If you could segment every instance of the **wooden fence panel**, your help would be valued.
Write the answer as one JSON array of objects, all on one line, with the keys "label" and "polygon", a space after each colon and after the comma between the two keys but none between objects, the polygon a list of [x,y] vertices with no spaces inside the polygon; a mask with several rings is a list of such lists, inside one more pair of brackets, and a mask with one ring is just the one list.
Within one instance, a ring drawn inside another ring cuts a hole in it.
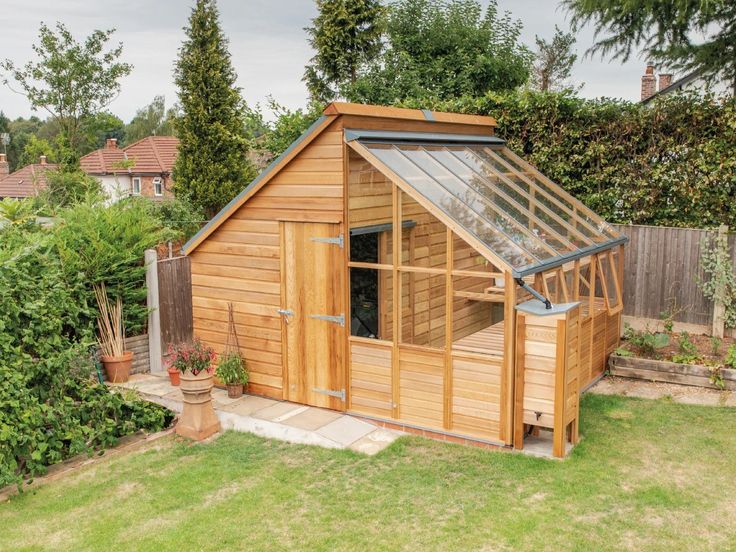
[{"label": "wooden fence panel", "polygon": [[180,256],[158,261],[159,310],[160,314],[161,338],[162,351],[165,355],[169,345],[173,345],[190,340],[193,334],[191,266],[190,257]]},{"label": "wooden fence panel", "polygon": [[624,315],[646,319],[659,319],[662,312],[672,309],[676,312],[675,321],[710,328],[713,312],[713,303],[703,296],[697,282],[704,277],[700,264],[701,244],[705,237],[714,235],[715,230],[642,226],[613,225],[630,239],[625,249],[624,274]]}]

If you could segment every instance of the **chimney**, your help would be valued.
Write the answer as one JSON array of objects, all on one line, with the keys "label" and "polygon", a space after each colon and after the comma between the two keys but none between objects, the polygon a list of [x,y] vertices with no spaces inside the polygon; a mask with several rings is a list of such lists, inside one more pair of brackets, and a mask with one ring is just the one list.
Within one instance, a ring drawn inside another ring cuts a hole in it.
[{"label": "chimney", "polygon": [[661,91],[671,85],[673,80],[673,74],[664,74],[660,73],[658,79],[658,91]]},{"label": "chimney", "polygon": [[117,139],[115,138],[107,138],[106,141],[106,149],[117,149]]},{"label": "chimney", "polygon": [[8,175],[9,173],[9,164],[6,159],[6,154],[2,153],[1,155],[0,153],[0,178],[1,178]]},{"label": "chimney", "polygon": [[654,74],[654,66],[652,63],[648,63],[646,68],[645,73],[641,78],[641,100],[643,101],[654,95],[656,91],[656,82],[657,80]]},{"label": "chimney", "polygon": [[40,158],[40,164],[42,165],[46,165],[47,163],[47,156],[45,155],[41,155]]}]

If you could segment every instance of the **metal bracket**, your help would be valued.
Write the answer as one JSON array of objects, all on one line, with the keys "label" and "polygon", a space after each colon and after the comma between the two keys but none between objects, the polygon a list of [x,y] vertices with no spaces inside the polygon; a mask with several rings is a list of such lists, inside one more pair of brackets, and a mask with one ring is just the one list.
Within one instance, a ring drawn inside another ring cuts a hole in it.
[{"label": "metal bracket", "polygon": [[344,248],[344,236],[341,232],[338,237],[311,237],[310,241],[322,243],[334,244],[338,245],[341,249]]},{"label": "metal bracket", "polygon": [[308,316],[309,318],[316,319],[338,324],[342,327],[346,326],[345,325],[345,317],[343,313],[337,316],[329,315],[319,315],[313,314]]},{"label": "metal bracket", "polygon": [[278,310],[277,308],[277,313],[281,315],[288,316],[293,316],[294,314],[293,310],[289,309],[283,309],[279,308]]},{"label": "metal bracket", "polygon": [[523,278],[516,278],[516,283],[523,289],[529,292],[533,296],[544,304],[546,310],[552,309],[552,304],[550,300],[538,292],[524,281]]},{"label": "metal bracket", "polygon": [[325,389],[313,388],[312,391],[316,393],[322,394],[338,398],[342,401],[346,401],[346,393],[344,388],[338,391],[329,390]]}]

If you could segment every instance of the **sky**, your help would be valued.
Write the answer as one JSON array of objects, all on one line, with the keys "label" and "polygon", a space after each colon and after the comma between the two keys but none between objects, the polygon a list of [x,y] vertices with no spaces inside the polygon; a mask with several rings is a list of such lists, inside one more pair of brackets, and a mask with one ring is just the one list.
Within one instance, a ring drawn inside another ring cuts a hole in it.
[{"label": "sky", "polygon": [[[17,65],[33,58],[32,44],[36,41],[39,23],[64,22],[80,41],[95,29],[117,29],[113,39],[124,44],[123,59],[134,66],[132,73],[121,81],[122,91],[108,108],[127,123],[138,109],[150,103],[155,95],[165,95],[168,106],[176,101],[176,90],[173,83],[172,70],[191,8],[192,0],[107,0],[103,3],[83,0],[3,0],[0,12],[0,58],[10,57]],[[248,104],[265,106],[269,95],[286,108],[294,109],[305,106],[307,91],[301,79],[305,65],[312,55],[304,30],[316,13],[313,0],[218,0],[223,30],[229,38],[233,64],[238,74],[238,83]],[[638,100],[645,59],[635,56],[626,64],[597,57],[590,58],[582,55],[593,42],[593,29],[587,28],[578,32],[576,46],[579,57],[573,69],[573,85],[585,84],[579,93],[587,98],[603,96]],[[557,2],[550,0],[498,0],[500,11],[508,10],[523,23],[522,41],[534,49],[535,34],[548,39],[553,36],[555,23],[567,31],[570,19]],[[25,98],[0,83],[0,108],[8,117],[29,116],[32,112]]]}]

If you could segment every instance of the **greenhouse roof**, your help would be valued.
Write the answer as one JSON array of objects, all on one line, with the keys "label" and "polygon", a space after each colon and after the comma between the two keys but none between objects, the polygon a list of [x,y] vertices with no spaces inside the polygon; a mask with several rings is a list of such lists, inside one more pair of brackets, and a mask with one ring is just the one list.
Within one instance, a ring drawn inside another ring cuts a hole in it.
[{"label": "greenhouse roof", "polygon": [[516,277],[527,276],[612,247],[627,241],[600,217],[506,147],[503,140],[493,136],[345,130],[346,139],[352,148],[398,185],[403,184],[430,203],[438,217],[444,218],[448,225],[470,236],[477,245],[485,249],[508,266]]}]

